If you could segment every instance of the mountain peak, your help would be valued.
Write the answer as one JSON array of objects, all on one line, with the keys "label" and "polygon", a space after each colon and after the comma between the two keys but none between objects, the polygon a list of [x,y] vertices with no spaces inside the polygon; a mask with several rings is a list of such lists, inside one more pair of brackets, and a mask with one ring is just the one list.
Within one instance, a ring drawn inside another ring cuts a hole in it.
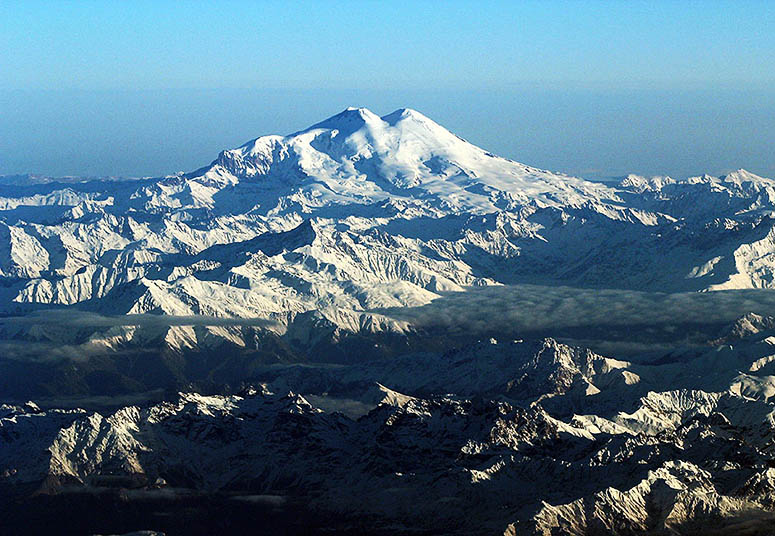
[{"label": "mountain peak", "polygon": [[363,107],[348,107],[338,114],[332,117],[341,118],[352,118],[366,120],[370,120],[379,119],[379,116],[367,108]]},{"label": "mountain peak", "polygon": [[409,108],[400,108],[382,117],[382,120],[394,126],[399,121],[406,119],[413,119],[418,121],[435,123],[429,118],[416,110]]},{"label": "mountain peak", "polygon": [[317,129],[334,129],[346,131],[354,131],[366,125],[382,124],[382,119],[377,115],[365,107],[348,107],[345,110],[309,127],[306,131]]},{"label": "mountain peak", "polygon": [[305,206],[305,210],[351,202],[356,199],[377,202],[396,196],[422,199],[421,204],[431,203],[437,209],[456,211],[471,210],[484,213],[494,212],[505,206],[535,201],[542,205],[577,204],[589,199],[614,199],[614,193],[604,186],[531,168],[517,162],[500,158],[468,142],[414,109],[400,108],[382,117],[363,107],[348,107],[342,111],[307,128],[286,136],[263,136],[236,149],[224,152],[212,166],[188,176],[196,180],[198,172],[207,187],[233,186],[245,177],[266,176],[265,185],[271,184],[291,197],[284,198],[278,210],[285,211],[298,204]]},{"label": "mountain peak", "polygon": [[318,129],[334,129],[346,132],[352,132],[366,126],[374,128],[394,127],[403,122],[414,123],[427,126],[434,130],[441,129],[446,130],[437,123],[423,114],[411,108],[401,108],[381,117],[365,107],[348,107],[344,110],[300,132]]},{"label": "mountain peak", "polygon": [[741,168],[721,176],[720,179],[724,182],[729,182],[739,184],[747,182],[752,183],[770,183],[771,179],[764,178]]}]

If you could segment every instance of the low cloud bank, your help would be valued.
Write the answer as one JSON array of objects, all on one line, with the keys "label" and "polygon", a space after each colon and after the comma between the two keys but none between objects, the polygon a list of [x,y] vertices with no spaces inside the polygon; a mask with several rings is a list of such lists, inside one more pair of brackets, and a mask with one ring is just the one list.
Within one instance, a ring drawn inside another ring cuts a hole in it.
[{"label": "low cloud bank", "polygon": [[534,284],[475,288],[459,293],[448,293],[427,305],[419,307],[382,309],[377,312],[408,322],[419,328],[459,334],[479,334],[538,335],[583,340],[592,347],[631,354],[647,351],[667,350],[672,344],[705,342],[721,328],[748,312],[775,315],[775,291],[757,289],[694,293],[665,293],[538,286]]},{"label": "low cloud bank", "polygon": [[14,316],[0,317],[0,325],[30,325],[51,324],[84,328],[106,328],[118,326],[157,327],[182,326],[246,326],[267,327],[276,326],[277,323],[267,319],[255,318],[229,318],[198,315],[186,316],[144,314],[124,315],[102,315],[97,313],[72,309],[52,309],[50,310],[38,310],[23,316]]},{"label": "low cloud bank", "polygon": [[[43,362],[64,360],[87,361],[94,356],[121,351],[108,350],[100,344],[90,344],[90,336],[102,334],[115,327],[138,327],[150,334],[160,336],[171,326],[233,326],[267,328],[275,327],[277,323],[267,319],[251,318],[225,318],[202,316],[181,316],[142,314],[134,315],[105,315],[74,309],[35,310],[28,315],[0,317],[0,359],[20,361]],[[148,350],[138,345],[123,350],[134,354]],[[157,338],[152,336],[149,340]]]},{"label": "low cloud bank", "polygon": [[494,328],[517,328],[530,331],[555,327],[562,328],[592,325],[662,325],[668,323],[716,323],[731,322],[745,313],[753,311],[766,314],[775,314],[775,291],[755,289],[696,293],[662,293],[621,290],[605,290],[525,285],[473,288],[461,293],[449,293],[427,305],[420,307],[382,309],[381,313],[410,321],[417,325],[430,327],[434,326],[485,331]]}]

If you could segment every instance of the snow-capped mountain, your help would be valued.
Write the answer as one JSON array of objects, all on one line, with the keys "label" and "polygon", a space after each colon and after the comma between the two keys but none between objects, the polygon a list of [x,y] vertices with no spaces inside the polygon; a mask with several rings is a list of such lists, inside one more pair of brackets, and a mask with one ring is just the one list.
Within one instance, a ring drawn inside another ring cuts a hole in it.
[{"label": "snow-capped mountain", "polygon": [[[134,181],[0,183],[0,307],[7,314],[53,304],[120,314],[204,315],[231,318],[264,318],[276,321],[279,333],[310,314],[345,330],[407,330],[407,326],[373,312],[377,309],[424,305],[446,291],[459,291],[470,285],[536,283],[667,291],[772,287],[774,266],[772,209],[775,183],[741,170],[719,178],[705,176],[682,180],[629,176],[618,185],[605,185],[533,168],[486,152],[458,137],[415,110],[401,109],[381,117],[363,108],[351,108],[289,136],[263,136],[221,154],[211,164],[191,173]],[[198,334],[175,328],[168,336],[171,346],[198,345]],[[132,332],[108,336],[131,339]]]}]

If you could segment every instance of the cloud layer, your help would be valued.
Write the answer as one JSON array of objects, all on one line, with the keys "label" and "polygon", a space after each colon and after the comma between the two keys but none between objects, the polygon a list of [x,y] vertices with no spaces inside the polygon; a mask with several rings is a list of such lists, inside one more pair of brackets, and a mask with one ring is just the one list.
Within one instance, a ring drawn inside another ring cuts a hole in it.
[{"label": "cloud layer", "polygon": [[482,334],[535,335],[582,339],[593,347],[616,340],[616,349],[631,353],[662,349],[680,342],[700,342],[748,312],[775,315],[775,291],[755,289],[699,293],[661,293],[620,290],[606,290],[525,285],[474,288],[462,293],[448,293],[424,307],[379,310],[384,314],[407,321],[420,328],[458,333]]}]

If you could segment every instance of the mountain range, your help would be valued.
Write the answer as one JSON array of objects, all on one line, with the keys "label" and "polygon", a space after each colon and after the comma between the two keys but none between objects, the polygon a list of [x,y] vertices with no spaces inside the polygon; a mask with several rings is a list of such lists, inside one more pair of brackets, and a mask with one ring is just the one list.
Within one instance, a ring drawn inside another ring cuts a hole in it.
[{"label": "mountain range", "polygon": [[[718,177],[625,177],[613,182],[596,182],[543,170],[490,154],[410,108],[379,116],[364,108],[349,108],[302,131],[256,138],[190,173],[130,180],[0,177],[0,403],[0,520],[44,534],[50,518],[32,519],[43,506],[52,517],[74,508],[83,510],[71,534],[149,529],[181,534],[235,532],[271,519],[265,531],[316,532],[453,534],[768,534],[775,529],[775,319],[768,316],[775,277],[775,181],[740,170]],[[135,519],[122,518],[117,504],[132,505]],[[116,514],[90,519],[85,512],[95,509]],[[197,530],[184,519],[200,519]]]}]

